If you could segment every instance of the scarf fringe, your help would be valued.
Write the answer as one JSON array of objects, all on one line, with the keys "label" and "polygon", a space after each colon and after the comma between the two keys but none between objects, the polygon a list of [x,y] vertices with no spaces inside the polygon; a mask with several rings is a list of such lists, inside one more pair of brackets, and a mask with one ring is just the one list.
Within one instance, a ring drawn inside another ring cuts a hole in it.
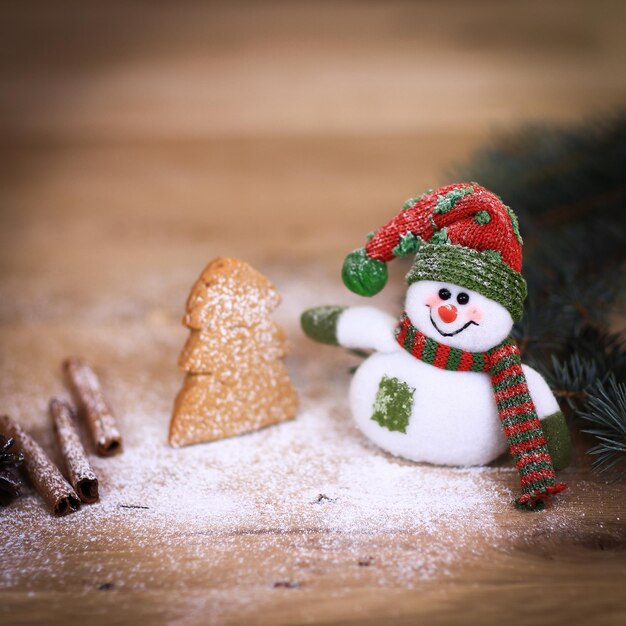
[{"label": "scarf fringe", "polygon": [[564,483],[556,483],[553,485],[548,485],[542,491],[537,490],[530,493],[526,493],[517,498],[514,502],[517,509],[524,510],[541,511],[551,502],[552,496],[557,494],[567,489],[569,487]]}]

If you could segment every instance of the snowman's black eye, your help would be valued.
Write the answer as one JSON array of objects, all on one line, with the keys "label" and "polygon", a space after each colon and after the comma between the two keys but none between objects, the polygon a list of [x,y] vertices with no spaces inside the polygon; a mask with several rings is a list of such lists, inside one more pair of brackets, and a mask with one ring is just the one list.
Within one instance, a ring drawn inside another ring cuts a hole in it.
[{"label": "snowman's black eye", "polygon": [[457,301],[460,305],[464,305],[468,303],[469,301],[469,295],[464,292],[460,292],[457,297]]},{"label": "snowman's black eye", "polygon": [[439,296],[442,300],[446,300],[450,299],[451,295],[452,295],[450,291],[445,288],[441,288],[443,289],[440,289],[438,294]]}]

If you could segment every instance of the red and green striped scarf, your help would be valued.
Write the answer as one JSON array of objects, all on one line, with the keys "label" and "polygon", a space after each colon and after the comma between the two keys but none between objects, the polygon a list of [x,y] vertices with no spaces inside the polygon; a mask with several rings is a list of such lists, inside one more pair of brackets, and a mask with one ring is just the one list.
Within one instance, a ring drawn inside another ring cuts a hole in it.
[{"label": "red and green striped scarf", "polygon": [[490,375],[499,417],[520,477],[522,493],[514,502],[518,508],[543,510],[546,500],[567,488],[566,483],[557,483],[552,461],[534,404],[531,398],[525,376],[523,372],[519,350],[514,339],[510,337],[489,351],[476,353],[465,351],[442,344],[422,333],[412,325],[408,316],[404,313],[396,330],[396,338],[400,345],[417,359],[440,368],[453,371],[482,372]]}]

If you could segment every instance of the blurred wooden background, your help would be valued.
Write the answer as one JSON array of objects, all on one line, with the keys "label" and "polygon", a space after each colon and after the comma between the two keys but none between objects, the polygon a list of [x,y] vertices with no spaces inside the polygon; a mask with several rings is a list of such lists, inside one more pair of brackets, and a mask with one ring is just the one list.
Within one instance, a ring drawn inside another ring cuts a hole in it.
[{"label": "blurred wooden background", "polygon": [[[86,267],[100,281],[122,283],[128,266],[141,270],[136,248],[141,245],[153,271],[164,271],[172,263],[158,234],[167,231],[169,244],[181,246],[197,262],[205,258],[206,243],[218,241],[225,251],[235,254],[241,249],[274,258],[295,254],[308,260],[326,259],[336,268],[343,254],[412,195],[447,180],[445,169],[460,161],[496,130],[532,120],[576,121],[594,111],[610,111],[626,97],[623,1],[551,1],[325,2],[175,2],[84,3],[63,1],[3,3],[0,25],[0,155],[1,267],[13,276],[31,273],[32,252],[53,255],[58,279],[73,284],[73,272]],[[113,255],[104,235],[123,223]],[[60,253],[71,246],[74,258]]]},{"label": "blurred wooden background", "polygon": [[[38,347],[47,341],[46,328],[54,324],[70,326],[86,316],[120,322],[158,307],[177,317],[191,280],[209,258],[218,254],[241,256],[263,269],[275,266],[312,269],[336,281],[342,257],[401,206],[404,199],[447,180],[446,169],[461,161],[496,130],[535,120],[576,121],[596,111],[610,111],[625,100],[626,4],[619,0],[370,2],[96,2],[3,2],[0,34],[0,322],[5,338],[19,328]],[[490,611],[496,595],[512,603],[529,585],[522,572],[531,571],[535,577],[534,597],[552,611],[555,603],[541,595],[542,584],[577,590],[562,601],[563,612],[547,613],[545,624],[583,617],[591,624],[623,620],[624,552],[604,553],[605,543],[589,540],[585,545],[552,547],[542,556],[494,555],[493,570],[466,571],[443,592],[432,583],[424,585],[424,601],[398,593],[379,597],[366,588],[353,602],[371,596],[372,619],[382,619],[392,602],[402,609],[396,623],[414,623],[419,614],[432,623],[463,618],[462,607],[474,602],[484,623],[512,621],[512,613]],[[349,602],[320,605],[325,589],[302,605],[287,603],[275,614],[268,610],[266,623],[356,622]],[[29,355],[2,350],[0,365],[29,373]],[[44,617],[31,613],[24,593],[5,596],[21,608],[13,617],[22,624]],[[587,574],[597,603],[610,609],[606,616],[582,610]],[[604,521],[594,499],[579,505],[589,513],[589,533]],[[616,491],[612,519],[624,504],[624,490]],[[161,592],[135,597],[146,609]],[[114,303],[104,312],[95,306],[105,298]],[[4,385],[5,400],[13,392]]]}]

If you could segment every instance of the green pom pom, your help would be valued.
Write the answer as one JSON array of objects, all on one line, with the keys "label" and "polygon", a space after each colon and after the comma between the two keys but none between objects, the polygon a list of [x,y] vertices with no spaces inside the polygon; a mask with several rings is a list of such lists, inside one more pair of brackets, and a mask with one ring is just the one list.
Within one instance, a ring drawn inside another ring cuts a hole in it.
[{"label": "green pom pom", "polygon": [[386,264],[381,261],[368,257],[364,248],[360,248],[348,254],[344,262],[342,270],[342,279],[347,288],[359,295],[369,297],[374,295],[383,289],[387,281],[388,274]]}]

